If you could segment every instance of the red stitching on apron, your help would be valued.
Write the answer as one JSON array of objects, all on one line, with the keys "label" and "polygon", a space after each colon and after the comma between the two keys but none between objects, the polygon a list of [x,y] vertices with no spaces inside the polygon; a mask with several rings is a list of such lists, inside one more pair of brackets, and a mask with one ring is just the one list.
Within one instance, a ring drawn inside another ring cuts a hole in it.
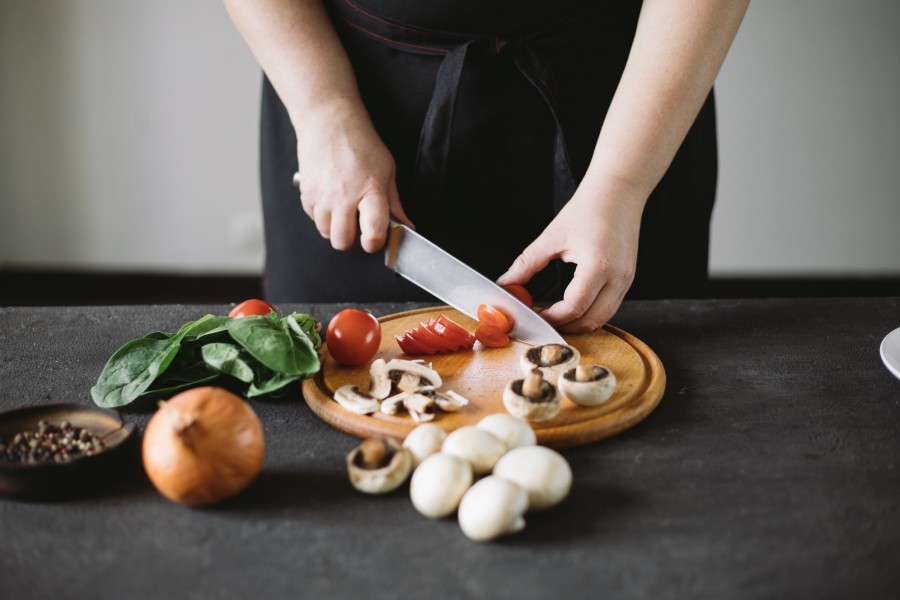
[{"label": "red stitching on apron", "polygon": [[349,26],[375,38],[379,39],[390,45],[395,45],[419,49],[441,54],[446,54],[450,51],[444,49],[425,46],[395,40],[381,35],[367,29],[355,23],[350,21],[342,15],[339,17]]}]

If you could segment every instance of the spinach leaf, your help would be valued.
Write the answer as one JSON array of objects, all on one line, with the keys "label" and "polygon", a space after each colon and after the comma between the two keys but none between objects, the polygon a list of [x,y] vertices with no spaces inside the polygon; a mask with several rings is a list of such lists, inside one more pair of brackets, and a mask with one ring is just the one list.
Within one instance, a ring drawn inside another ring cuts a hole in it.
[{"label": "spinach leaf", "polygon": [[263,373],[259,380],[252,383],[248,389],[246,395],[248,398],[266,395],[276,395],[276,392],[283,392],[285,387],[291,383],[300,379],[300,376],[292,376],[286,375],[272,371],[268,371],[267,373]]},{"label": "spinach leaf", "polygon": [[255,316],[248,316],[238,319],[234,319],[227,324],[228,331],[233,338],[256,359],[263,365],[281,374],[294,376],[307,377],[317,372],[320,367],[319,358],[308,336],[291,335],[283,323],[279,324],[269,317]]},{"label": "spinach leaf", "polygon": [[248,362],[249,355],[242,351],[240,347],[234,344],[222,343],[210,343],[202,346],[202,354],[205,364],[212,369],[232,376],[245,383],[250,383],[254,381],[255,375],[254,370]]}]

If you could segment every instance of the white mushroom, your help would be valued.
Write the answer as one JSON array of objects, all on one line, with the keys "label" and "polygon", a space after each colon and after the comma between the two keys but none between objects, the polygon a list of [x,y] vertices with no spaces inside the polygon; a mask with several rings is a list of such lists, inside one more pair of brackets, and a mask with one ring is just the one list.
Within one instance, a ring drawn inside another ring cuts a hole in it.
[{"label": "white mushroom", "polygon": [[557,415],[561,408],[561,400],[555,387],[549,382],[543,379],[541,370],[534,368],[524,379],[511,381],[503,391],[502,397],[504,406],[511,415],[532,421],[545,421],[551,419]]},{"label": "white mushroom", "polygon": [[380,411],[385,414],[390,415],[395,415],[399,413],[401,407],[404,407],[404,401],[409,394],[406,392],[401,392],[391,396],[390,396],[381,401],[380,406]]},{"label": "white mushroom", "polygon": [[347,384],[337,389],[334,394],[334,398],[341,406],[350,411],[355,413],[364,415],[373,413],[379,410],[380,403],[379,400],[360,390],[358,387],[351,384]]},{"label": "white mushroom", "polygon": [[612,395],[616,386],[616,377],[609,369],[598,365],[579,365],[578,367],[569,369],[558,379],[558,388],[561,394],[571,401],[581,406],[595,406],[606,402]]},{"label": "white mushroom", "polygon": [[[385,364],[384,368],[387,373],[390,380],[397,386],[402,378],[404,387],[414,389],[406,389],[402,391],[417,391],[423,387],[428,386],[434,389],[440,388],[442,384],[442,380],[437,372],[420,361],[412,361],[400,359],[392,359]],[[417,383],[413,377],[418,377]]]},{"label": "white mushroom", "polygon": [[433,398],[427,395],[416,393],[407,393],[403,400],[403,404],[409,413],[413,420],[420,423],[430,421],[434,419],[437,406]]},{"label": "white mushroom", "polygon": [[372,494],[387,493],[399,487],[407,478],[412,470],[412,458],[409,452],[394,438],[384,437],[368,438],[348,454],[346,460],[349,478],[353,487],[362,492]]},{"label": "white mushroom", "polygon": [[468,405],[470,400],[452,390],[448,390],[444,392],[435,392],[434,395],[435,402],[440,409],[447,412],[454,412]]},{"label": "white mushroom", "polygon": [[372,362],[370,369],[370,384],[369,395],[380,400],[387,398],[390,394],[392,387],[392,382],[388,374],[386,367],[386,362],[381,357]]},{"label": "white mushroom", "polygon": [[468,462],[476,476],[489,473],[499,459],[507,450],[505,443],[489,432],[474,426],[465,426],[457,429],[448,434],[442,446],[441,452],[456,456]]},{"label": "white mushroom", "polygon": [[471,467],[465,460],[443,453],[429,455],[414,471],[410,484],[410,496],[413,504],[417,511],[429,518],[441,518],[452,514],[457,508],[462,497],[472,484],[473,476]]},{"label": "white mushroom", "polygon": [[402,445],[412,454],[413,466],[415,468],[427,457],[440,451],[447,434],[441,427],[432,423],[427,423],[416,426],[406,437]]},{"label": "white mushroom", "polygon": [[522,530],[525,526],[524,514],[528,506],[528,495],[521,487],[509,481],[493,476],[488,476],[474,484],[464,496],[460,504],[458,514],[459,525],[466,536],[475,541],[486,541]]},{"label": "white mushroom", "polygon": [[555,386],[559,376],[570,368],[574,367],[580,362],[580,354],[578,350],[570,346],[558,344],[548,344],[530,348],[520,356],[520,363],[522,370],[526,375],[536,368],[540,369],[544,378]]},{"label": "white mushroom", "polygon": [[523,446],[536,444],[536,434],[529,424],[524,419],[503,413],[496,413],[484,417],[475,426],[491,433],[503,442],[508,450]]},{"label": "white mushroom", "polygon": [[572,471],[566,460],[554,450],[541,446],[525,446],[506,453],[496,464],[493,473],[497,477],[510,481],[520,486],[529,494],[529,510],[540,510],[556,505],[568,495],[572,482]]}]

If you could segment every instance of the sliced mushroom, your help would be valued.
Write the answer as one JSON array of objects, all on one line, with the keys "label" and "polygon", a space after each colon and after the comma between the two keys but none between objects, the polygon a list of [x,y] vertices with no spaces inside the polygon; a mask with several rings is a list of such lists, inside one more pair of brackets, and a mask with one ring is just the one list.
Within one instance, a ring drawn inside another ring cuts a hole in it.
[{"label": "sliced mushroom", "polygon": [[444,392],[434,390],[430,392],[422,392],[426,395],[433,397],[437,407],[446,412],[454,412],[469,404],[469,400],[451,389]]},{"label": "sliced mushroom", "polygon": [[605,367],[597,365],[579,365],[578,367],[567,370],[560,378],[558,382],[558,388],[561,394],[571,401],[581,406],[595,406],[606,402],[612,395],[616,386],[616,377],[610,370]]},{"label": "sliced mushroom", "polygon": [[370,368],[370,384],[369,395],[375,398],[382,400],[389,396],[392,388],[392,382],[389,376],[384,359],[379,358],[374,360]]},{"label": "sliced mushroom", "polygon": [[458,508],[458,520],[461,529],[466,536],[475,541],[489,541],[500,536],[517,532],[526,527],[523,515],[528,507],[528,493],[515,483],[493,476],[488,476],[475,483],[464,495]]},{"label": "sliced mushroom", "polygon": [[357,386],[351,384],[347,384],[337,389],[334,394],[334,398],[341,406],[350,411],[355,413],[364,415],[371,414],[379,410],[380,404],[379,400],[366,393],[361,391]]},{"label": "sliced mushroom", "polygon": [[547,344],[530,348],[521,356],[520,363],[524,374],[528,374],[533,369],[537,368],[541,370],[544,378],[555,386],[559,376],[568,369],[576,366],[580,360],[580,354],[578,350],[570,346],[558,344]]},{"label": "sliced mushroom", "polygon": [[408,411],[413,420],[419,423],[431,421],[435,418],[435,414],[437,407],[433,397],[424,394],[416,393],[408,393],[403,400],[403,405]]},{"label": "sliced mushroom", "polygon": [[503,391],[503,403],[507,411],[513,416],[533,421],[545,421],[551,419],[557,415],[562,407],[560,397],[554,385],[544,379],[540,369],[534,368],[524,379],[511,381]]},{"label": "sliced mushroom", "polygon": [[361,444],[348,454],[346,459],[349,477],[353,487],[362,492],[372,494],[387,493],[402,485],[412,471],[412,458],[408,450],[402,447],[396,439],[388,437],[377,437],[364,440]]},{"label": "sliced mushroom", "polygon": [[429,386],[436,389],[441,387],[442,381],[438,373],[420,361],[412,361],[400,359],[392,359],[386,363],[385,368],[389,378],[399,390],[401,380],[406,391],[416,391],[423,387]]},{"label": "sliced mushroom", "polygon": [[404,408],[404,401],[409,394],[406,392],[400,392],[381,401],[380,408],[381,412],[388,415],[395,415],[399,413],[401,408]]}]

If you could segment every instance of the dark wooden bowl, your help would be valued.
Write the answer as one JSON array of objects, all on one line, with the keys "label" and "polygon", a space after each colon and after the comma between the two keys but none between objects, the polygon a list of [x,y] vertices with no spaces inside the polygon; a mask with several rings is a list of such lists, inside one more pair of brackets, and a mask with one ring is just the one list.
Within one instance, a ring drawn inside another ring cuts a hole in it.
[{"label": "dark wooden bowl", "polygon": [[43,420],[55,425],[68,420],[73,426],[85,429],[105,440],[106,446],[104,450],[94,455],[77,458],[65,463],[20,464],[0,460],[0,496],[30,500],[54,500],[89,494],[116,480],[123,469],[138,462],[138,436],[135,424],[125,424],[116,410],[73,404],[53,404],[16,409],[0,414],[0,435],[8,442],[17,432],[37,430],[39,421]]}]

